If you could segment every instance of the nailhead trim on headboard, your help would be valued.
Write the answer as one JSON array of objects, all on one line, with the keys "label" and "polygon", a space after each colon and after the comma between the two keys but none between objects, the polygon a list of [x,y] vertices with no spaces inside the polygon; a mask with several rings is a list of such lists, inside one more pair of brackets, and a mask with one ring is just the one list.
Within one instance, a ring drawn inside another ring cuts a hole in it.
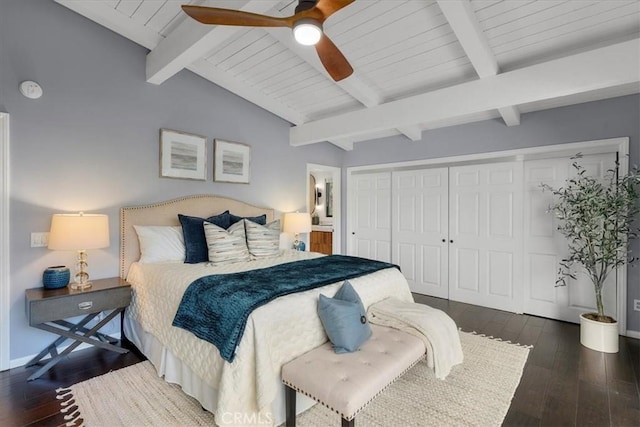
[{"label": "nailhead trim on headboard", "polygon": [[137,237],[132,225],[180,225],[177,217],[178,213],[195,216],[206,217],[229,210],[233,213],[240,216],[254,216],[266,214],[268,222],[273,221],[275,214],[275,210],[271,208],[265,208],[253,205],[234,199],[222,196],[201,194],[202,195],[191,195],[160,202],[136,206],[124,207],[120,209],[120,277],[124,279],[131,263],[137,260],[140,254]]}]

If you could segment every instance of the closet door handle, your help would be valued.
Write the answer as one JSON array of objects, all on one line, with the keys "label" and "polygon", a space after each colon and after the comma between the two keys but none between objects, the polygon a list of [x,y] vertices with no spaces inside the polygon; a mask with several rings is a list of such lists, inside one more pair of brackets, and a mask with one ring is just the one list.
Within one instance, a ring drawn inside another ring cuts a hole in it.
[{"label": "closet door handle", "polygon": [[442,242],[445,243],[446,241],[446,239],[442,239]]},{"label": "closet door handle", "polygon": [[450,240],[450,243],[454,243],[454,241],[452,240]]}]

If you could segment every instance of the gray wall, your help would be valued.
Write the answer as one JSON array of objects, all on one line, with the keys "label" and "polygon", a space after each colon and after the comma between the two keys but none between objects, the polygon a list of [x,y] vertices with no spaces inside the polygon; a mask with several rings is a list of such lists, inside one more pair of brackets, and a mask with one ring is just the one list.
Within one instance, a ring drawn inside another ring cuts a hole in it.
[{"label": "gray wall", "polygon": [[[30,247],[30,232],[48,231],[52,213],[82,211],[109,214],[112,244],[108,249],[89,251],[89,270],[93,278],[118,276],[119,219],[118,213],[121,206],[164,200],[183,195],[204,193],[224,195],[283,211],[306,210],[306,162],[340,166],[343,151],[327,143],[294,149],[288,145],[289,123],[187,71],[183,71],[160,86],[145,83],[145,49],[51,1],[33,0],[0,0],[0,102],[11,115],[11,360],[36,353],[53,339],[53,335],[29,327],[25,316],[24,289],[40,286],[42,272],[47,266],[60,264],[73,265],[76,254]],[[168,128],[207,136],[208,178],[206,182],[159,178],[159,128]],[[252,145],[251,183],[247,185],[212,183],[212,138],[243,142]],[[25,79],[35,80],[43,87],[44,96],[36,101],[19,95],[18,84]]]},{"label": "gray wall", "polygon": [[[40,0],[0,0],[0,109],[11,113],[11,359],[15,359],[38,352],[54,336],[28,327],[24,311],[24,290],[41,285],[41,273],[48,265],[73,265],[75,254],[29,247],[29,233],[48,230],[52,213],[80,211],[110,214],[111,247],[89,253],[90,272],[94,278],[118,275],[118,209],[124,205],[152,202],[189,194],[206,193],[221,194],[286,211],[305,208],[306,163],[352,166],[421,159],[621,136],[630,136],[632,162],[639,163],[639,96],[633,96],[522,115],[522,125],[509,129],[496,120],[424,132],[422,142],[410,143],[401,137],[358,143],[354,151],[345,153],[327,143],[291,149],[288,144],[288,123],[184,70],[159,87],[144,82],[146,50],[53,2]],[[208,182],[159,178],[159,156],[158,129],[169,128],[208,136]],[[212,183],[212,137],[248,143],[252,146],[251,185]],[[44,88],[44,98],[30,101],[19,94],[17,85],[25,79],[37,80]],[[629,301],[640,297],[640,273],[629,268]],[[629,309],[629,329],[640,330],[640,314]],[[633,248],[640,253],[638,241]]]},{"label": "gray wall", "polygon": [[[396,137],[358,143],[353,151],[345,153],[343,164],[343,182],[346,182],[346,167],[388,163],[462,155],[530,147],[620,137],[630,137],[630,164],[640,164],[640,95],[633,95],[623,97],[530,113],[522,115],[521,125],[507,128],[501,120],[492,120],[423,132],[422,141],[410,143],[405,137]],[[640,299],[640,265],[628,267],[627,318],[627,329],[640,331],[640,312],[633,311],[633,299]],[[636,257],[640,257],[640,240],[635,240],[631,247]],[[346,207],[346,199],[341,205]],[[345,234],[342,241],[346,241]]]}]

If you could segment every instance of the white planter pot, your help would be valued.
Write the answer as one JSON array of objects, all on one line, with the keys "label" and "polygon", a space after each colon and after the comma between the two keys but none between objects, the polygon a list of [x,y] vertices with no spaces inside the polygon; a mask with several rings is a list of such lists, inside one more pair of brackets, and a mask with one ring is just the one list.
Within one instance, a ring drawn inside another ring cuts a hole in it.
[{"label": "white planter pot", "polygon": [[590,320],[581,315],[580,318],[580,330],[581,344],[588,348],[598,351],[608,353],[617,353],[619,350],[619,340],[618,323],[606,323]]}]

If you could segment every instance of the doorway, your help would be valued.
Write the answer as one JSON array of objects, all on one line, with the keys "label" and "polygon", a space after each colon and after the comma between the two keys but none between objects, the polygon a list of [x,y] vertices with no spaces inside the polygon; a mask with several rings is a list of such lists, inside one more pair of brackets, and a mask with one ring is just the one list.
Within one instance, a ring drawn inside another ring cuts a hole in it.
[{"label": "doorway", "polygon": [[[321,250],[325,253],[339,254],[342,252],[341,243],[341,235],[342,231],[341,222],[341,168],[331,166],[315,164],[307,164],[307,210],[312,216],[312,233],[310,240],[316,236],[323,236],[324,242],[328,237],[330,240],[330,248],[325,248],[328,250]],[[315,248],[317,246],[314,241]]]}]

